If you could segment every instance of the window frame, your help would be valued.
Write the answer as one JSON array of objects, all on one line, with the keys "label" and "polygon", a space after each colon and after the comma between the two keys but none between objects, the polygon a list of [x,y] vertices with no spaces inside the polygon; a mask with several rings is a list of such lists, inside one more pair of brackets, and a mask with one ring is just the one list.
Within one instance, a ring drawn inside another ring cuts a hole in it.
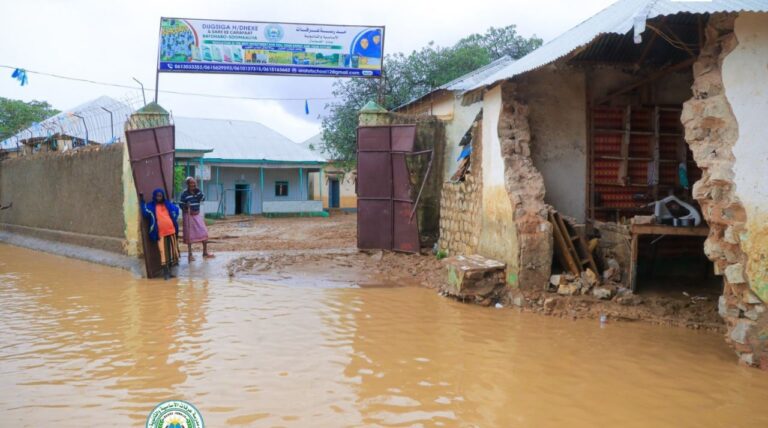
[{"label": "window frame", "polygon": [[[274,197],[281,198],[285,198],[289,196],[289,190],[290,186],[288,180],[277,180],[274,182],[275,186]],[[285,194],[283,195],[278,194],[278,190],[280,185],[284,185],[285,187]]]}]

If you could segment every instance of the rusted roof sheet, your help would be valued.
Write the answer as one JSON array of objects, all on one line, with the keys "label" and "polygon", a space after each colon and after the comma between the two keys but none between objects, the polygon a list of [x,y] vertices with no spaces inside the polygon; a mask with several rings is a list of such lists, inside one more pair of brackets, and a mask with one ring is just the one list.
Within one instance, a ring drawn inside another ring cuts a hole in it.
[{"label": "rusted roof sheet", "polygon": [[726,12],[768,12],[768,0],[717,0],[705,1],[649,0],[620,0],[522,58],[506,66],[474,85],[471,89],[481,88],[535,69],[551,63],[590,43],[600,35],[611,34],[625,35],[634,29],[636,39],[645,35],[645,21],[649,19],[680,14],[708,14]]}]

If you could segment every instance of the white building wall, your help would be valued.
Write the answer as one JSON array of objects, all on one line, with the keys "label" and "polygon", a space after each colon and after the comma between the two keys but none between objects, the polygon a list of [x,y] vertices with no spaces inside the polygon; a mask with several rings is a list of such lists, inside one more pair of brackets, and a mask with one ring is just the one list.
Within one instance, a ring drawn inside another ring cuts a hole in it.
[{"label": "white building wall", "polygon": [[747,214],[747,232],[740,237],[741,246],[750,259],[747,269],[750,285],[757,294],[764,298],[768,297],[768,127],[765,123],[768,119],[768,14],[742,13],[735,20],[735,33],[739,45],[724,59],[722,73],[726,96],[738,123],[738,139],[733,149],[735,160],[734,170],[737,196],[744,206]]}]

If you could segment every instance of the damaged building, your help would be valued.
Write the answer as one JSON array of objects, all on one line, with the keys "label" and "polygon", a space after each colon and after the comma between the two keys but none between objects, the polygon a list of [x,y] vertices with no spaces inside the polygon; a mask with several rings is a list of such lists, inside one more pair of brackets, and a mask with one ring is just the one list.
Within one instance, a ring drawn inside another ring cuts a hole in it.
[{"label": "damaged building", "polygon": [[511,297],[526,289],[564,288],[563,294],[580,294],[610,282],[618,286],[605,292],[609,298],[617,289],[640,294],[674,288],[679,278],[695,290],[715,290],[728,341],[745,364],[768,368],[768,321],[764,303],[768,297],[768,131],[762,122],[768,114],[768,7],[765,2],[726,0],[700,2],[621,0],[516,62],[510,60],[467,77],[472,83],[453,92],[443,88],[397,109],[401,112],[434,115],[446,121],[447,142],[440,216],[440,249],[452,256],[480,256],[505,263],[506,291]]}]

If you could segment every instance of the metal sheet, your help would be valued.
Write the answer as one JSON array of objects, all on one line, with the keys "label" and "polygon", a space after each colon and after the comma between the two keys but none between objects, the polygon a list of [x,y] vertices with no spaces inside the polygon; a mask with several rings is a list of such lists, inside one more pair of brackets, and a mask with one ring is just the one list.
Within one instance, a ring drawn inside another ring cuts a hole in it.
[{"label": "metal sheet", "polygon": [[[154,189],[163,188],[168,198],[173,198],[173,166],[175,146],[173,125],[163,127],[126,131],[127,146],[137,193],[143,193],[148,202]],[[152,278],[160,275],[162,268],[160,264],[159,249],[148,240],[147,222],[142,222],[143,228],[142,238],[147,276]]]},{"label": "metal sheet", "polygon": [[413,207],[411,182],[405,153],[413,151],[416,127],[410,126],[374,127],[358,127],[358,174],[357,178],[358,200],[358,247],[362,249],[380,249],[413,252],[419,252],[419,238],[417,222],[411,215]]},{"label": "metal sheet", "polygon": [[417,219],[415,215],[412,219],[411,214],[414,204],[411,202],[407,202],[395,200],[393,203],[393,240],[392,249],[396,251],[415,253],[419,253],[420,247]]},{"label": "metal sheet", "polygon": [[[472,89],[488,86],[538,68],[555,61],[588,44],[603,34],[613,34],[624,35],[633,30],[635,23],[662,16],[670,16],[684,13],[699,14],[709,14],[721,12],[737,12],[741,11],[768,12],[768,4],[763,0],[721,0],[699,1],[659,0],[624,0],[618,1],[518,60],[509,64],[472,86]],[[644,31],[642,37],[649,37],[650,31]]]},{"label": "metal sheet", "polygon": [[393,199],[412,201],[412,188],[410,180],[410,175],[405,158],[405,154],[399,153],[392,153],[391,157],[392,163],[392,179],[393,183],[392,187]]},{"label": "metal sheet", "polygon": [[358,199],[358,211],[357,215],[358,227],[358,248],[363,249],[392,249],[393,241],[393,232],[392,201],[389,199],[376,200]]},{"label": "metal sheet", "polygon": [[413,151],[415,141],[416,129],[416,125],[409,125],[405,126],[395,126],[391,128],[392,151],[398,151],[409,152]]},{"label": "metal sheet", "polygon": [[358,198],[392,198],[392,181],[391,154],[388,152],[360,152],[358,155]]},{"label": "metal sheet", "polygon": [[390,142],[390,127],[386,126],[382,126],[378,127],[362,127],[358,128],[358,152],[371,151],[390,151],[391,147]]}]

